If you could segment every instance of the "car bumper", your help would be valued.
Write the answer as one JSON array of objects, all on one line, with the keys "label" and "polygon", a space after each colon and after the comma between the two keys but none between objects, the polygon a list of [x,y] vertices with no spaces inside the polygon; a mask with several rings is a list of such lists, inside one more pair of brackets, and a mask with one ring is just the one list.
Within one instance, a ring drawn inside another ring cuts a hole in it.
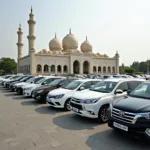
[{"label": "car bumper", "polygon": [[98,118],[98,116],[96,112],[95,113],[94,109],[90,109],[94,107],[89,108],[88,106],[88,108],[84,105],[79,104],[71,102],[71,106],[72,112],[73,112],[81,116],[89,118]]},{"label": "car bumper", "polygon": [[[143,136],[149,138],[150,138],[150,135],[146,134],[146,129],[150,129],[150,125],[146,127],[146,126],[139,125],[133,124],[128,124],[121,122],[117,120],[115,120],[109,117],[108,124],[109,127],[119,130],[127,134],[130,134],[138,136]],[[114,126],[114,122],[117,123],[122,124],[120,125],[127,126],[128,127],[128,131],[123,131],[125,130],[119,129],[119,128]]]},{"label": "car bumper", "polygon": [[47,102],[46,103],[53,107],[58,108],[64,108],[64,99],[63,98],[59,99],[49,98],[46,99]]},{"label": "car bumper", "polygon": [[30,98],[32,91],[26,90],[24,90],[23,93],[23,95],[28,97],[29,96]]}]

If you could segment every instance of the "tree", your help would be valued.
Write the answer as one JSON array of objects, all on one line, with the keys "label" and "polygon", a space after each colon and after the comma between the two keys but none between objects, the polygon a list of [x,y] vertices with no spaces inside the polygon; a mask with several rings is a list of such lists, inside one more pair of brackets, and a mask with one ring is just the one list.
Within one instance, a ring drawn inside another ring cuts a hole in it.
[{"label": "tree", "polygon": [[5,74],[12,74],[17,72],[17,64],[14,59],[8,58],[4,58],[4,57],[0,59],[0,70],[3,70]]},{"label": "tree", "polygon": [[132,74],[135,72],[135,69],[130,67],[127,67],[124,69],[125,73]]}]

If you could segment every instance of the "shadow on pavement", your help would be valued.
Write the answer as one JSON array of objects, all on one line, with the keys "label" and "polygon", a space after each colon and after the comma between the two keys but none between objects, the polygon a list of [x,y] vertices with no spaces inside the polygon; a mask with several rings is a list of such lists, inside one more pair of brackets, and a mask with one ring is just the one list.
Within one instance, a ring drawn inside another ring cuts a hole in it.
[{"label": "shadow on pavement", "polygon": [[118,131],[112,131],[114,130],[110,129],[109,130],[101,132],[99,132],[93,135],[89,136],[89,137],[86,142],[86,143],[91,149],[92,150],[124,150],[149,150],[150,148],[150,143],[143,141],[145,140],[134,138],[130,136],[125,135],[121,133],[116,132]]},{"label": "shadow on pavement", "polygon": [[42,106],[40,107],[35,109],[35,111],[41,114],[51,114],[62,113],[65,111],[62,109],[58,109],[48,106]]},{"label": "shadow on pavement", "polygon": [[18,96],[17,93],[10,93],[8,94],[4,94],[4,96],[10,97],[14,96]]},{"label": "shadow on pavement", "polygon": [[99,124],[97,120],[93,119],[86,118],[79,116],[75,114],[68,114],[64,115],[61,116],[57,117],[56,116],[53,120],[53,123],[58,126],[65,129],[74,130],[81,130],[88,129],[92,130],[93,129],[97,126],[101,125],[103,124]]},{"label": "shadow on pavement", "polygon": [[32,99],[30,97],[26,97],[22,95],[21,97],[21,95],[17,95],[17,96],[12,98],[12,99],[17,100],[21,100]]},{"label": "shadow on pavement", "polygon": [[24,106],[36,106],[40,105],[38,102],[32,99],[28,101],[24,101],[20,103]]}]

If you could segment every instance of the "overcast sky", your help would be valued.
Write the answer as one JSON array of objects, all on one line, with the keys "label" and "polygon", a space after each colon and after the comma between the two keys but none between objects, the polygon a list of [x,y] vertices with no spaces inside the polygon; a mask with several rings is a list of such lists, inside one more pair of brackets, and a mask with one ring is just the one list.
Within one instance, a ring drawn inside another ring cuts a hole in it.
[{"label": "overcast sky", "polygon": [[23,50],[23,54],[27,56],[28,50],[28,43],[27,39],[28,31],[28,26],[27,21],[29,17],[30,9],[31,5],[32,5],[35,18],[36,22],[37,22],[35,31],[36,35],[36,41],[35,48],[37,52],[43,49],[48,49],[48,44],[50,40],[54,37],[54,33],[57,32],[57,36],[61,39],[69,32],[69,28],[71,28],[73,33],[78,39],[80,44],[85,40],[85,36],[88,36],[88,40],[92,43],[94,52],[98,52],[102,54],[106,54],[111,57],[113,57],[117,49],[120,55],[120,64],[123,63],[126,65],[130,65],[134,61],[140,61],[145,60],[149,57],[150,49],[150,0],[42,0],[0,0],[0,16],[1,20],[0,27],[0,51],[1,57],[8,57],[17,58],[17,30],[20,22],[22,25],[23,33],[23,41],[24,45]]}]

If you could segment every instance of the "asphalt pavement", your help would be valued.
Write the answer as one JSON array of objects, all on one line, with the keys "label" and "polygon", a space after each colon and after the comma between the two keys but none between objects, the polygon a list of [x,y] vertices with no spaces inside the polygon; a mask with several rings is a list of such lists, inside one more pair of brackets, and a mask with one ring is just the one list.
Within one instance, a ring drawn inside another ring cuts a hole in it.
[{"label": "asphalt pavement", "polygon": [[61,109],[55,109],[50,107],[46,104],[41,104],[30,98],[26,98],[22,96],[17,95],[13,92],[10,92],[2,87],[0,87],[0,150],[150,150],[150,142],[146,142],[145,139],[134,138],[114,131],[105,124],[101,124],[96,121],[98,120],[89,119],[81,117],[70,112],[66,112]]}]

